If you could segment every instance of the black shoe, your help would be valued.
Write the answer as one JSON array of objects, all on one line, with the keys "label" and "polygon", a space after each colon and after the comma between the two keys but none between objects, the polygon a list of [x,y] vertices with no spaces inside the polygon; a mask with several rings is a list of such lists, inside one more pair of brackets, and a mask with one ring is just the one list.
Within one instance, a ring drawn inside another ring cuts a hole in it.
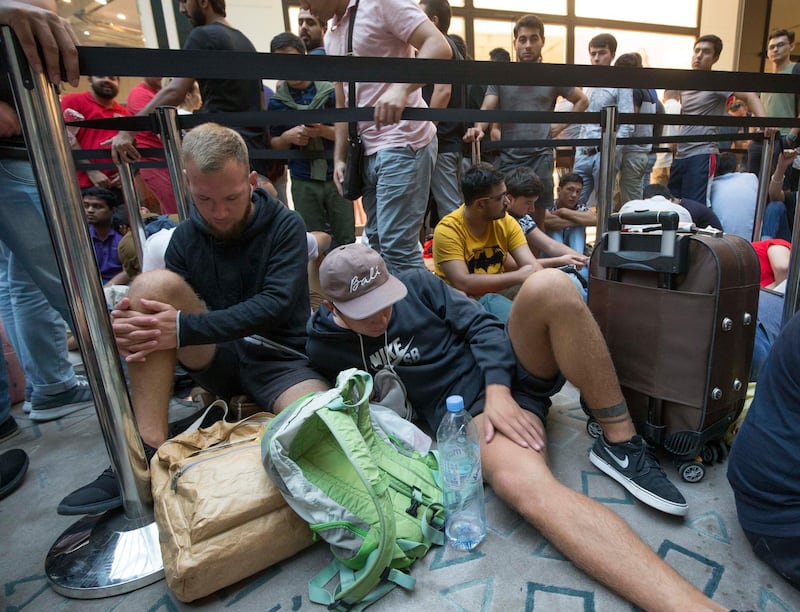
[{"label": "black shoe", "polygon": [[112,468],[108,467],[95,481],[72,492],[61,501],[57,508],[57,513],[61,515],[76,515],[97,514],[122,506],[122,500],[119,485],[115,474]]},{"label": "black shoe", "polygon": [[20,432],[18,425],[13,417],[14,416],[9,415],[0,425],[0,441],[3,441],[12,437],[16,435]]},{"label": "black shoe", "polygon": [[196,431],[197,429],[206,428],[218,421],[223,420],[227,416],[228,410],[227,403],[222,400],[217,400],[205,408],[200,410],[189,416],[169,424],[168,433],[168,437],[172,438],[182,433]]},{"label": "black shoe", "polygon": [[642,437],[636,435],[627,442],[616,444],[609,443],[602,434],[596,439],[588,457],[592,464],[626,488],[633,496],[649,506],[666,513],[684,517],[688,512],[688,505],[684,497],[668,479],[655,456]]},{"label": "black shoe", "polygon": [[29,461],[27,454],[22,449],[12,449],[0,455],[0,499],[5,498],[20,486],[28,469]]}]

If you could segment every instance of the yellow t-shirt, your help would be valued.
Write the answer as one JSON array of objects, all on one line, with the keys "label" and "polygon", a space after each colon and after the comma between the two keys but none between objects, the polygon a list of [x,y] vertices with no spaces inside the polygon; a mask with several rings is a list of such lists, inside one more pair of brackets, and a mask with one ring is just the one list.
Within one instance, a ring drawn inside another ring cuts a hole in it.
[{"label": "yellow t-shirt", "polygon": [[441,219],[435,228],[433,244],[434,271],[444,282],[448,281],[440,266],[442,262],[460,260],[465,262],[470,273],[479,274],[494,274],[503,272],[505,259],[511,251],[527,243],[519,224],[514,218],[507,214],[502,218],[491,222],[484,235],[476,238],[468,228],[464,219],[464,204],[459,208]]}]

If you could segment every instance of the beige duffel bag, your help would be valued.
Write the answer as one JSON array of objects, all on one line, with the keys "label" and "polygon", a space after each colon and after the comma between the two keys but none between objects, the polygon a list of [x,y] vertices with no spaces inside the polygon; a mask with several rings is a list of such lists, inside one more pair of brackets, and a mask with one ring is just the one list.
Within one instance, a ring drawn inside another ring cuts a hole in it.
[{"label": "beige duffel bag", "polygon": [[312,544],[312,534],[307,524],[288,507],[279,491],[268,477],[261,461],[260,438],[272,414],[261,412],[236,423],[220,421],[207,428],[181,434],[163,443],[151,461],[151,483],[163,562],[167,583],[179,601],[191,602],[256,573],[293,555]]}]

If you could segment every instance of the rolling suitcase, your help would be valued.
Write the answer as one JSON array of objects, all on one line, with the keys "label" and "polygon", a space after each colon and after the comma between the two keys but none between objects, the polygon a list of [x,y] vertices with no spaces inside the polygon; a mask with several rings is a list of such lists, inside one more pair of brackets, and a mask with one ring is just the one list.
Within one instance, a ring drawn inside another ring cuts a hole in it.
[{"label": "rolling suitcase", "polygon": [[[674,212],[641,212],[610,216],[609,229],[593,252],[590,263],[589,306],[608,344],[626,402],[638,432],[651,444],[661,446],[674,456],[681,477],[688,482],[699,481],[705,474],[704,464],[725,458],[727,449],[721,439],[742,408],[746,394],[753,351],[759,292],[759,262],[749,242],[735,235],[703,235],[678,232],[678,215]],[[586,428],[595,436],[598,428],[590,421]],[[645,231],[623,231],[623,226],[638,228]]]}]

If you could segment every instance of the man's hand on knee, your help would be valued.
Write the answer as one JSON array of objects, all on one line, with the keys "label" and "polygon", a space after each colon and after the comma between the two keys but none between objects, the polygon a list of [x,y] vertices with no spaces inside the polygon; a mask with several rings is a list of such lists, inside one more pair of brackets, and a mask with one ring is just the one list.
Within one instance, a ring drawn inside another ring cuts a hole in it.
[{"label": "man's hand on knee", "polygon": [[114,333],[118,348],[120,352],[128,362],[145,361],[147,355],[155,351],[177,349],[177,310],[168,304],[153,300],[141,299],[140,302],[144,312],[132,309],[129,298],[124,298],[117,305],[111,314]]},{"label": "man's hand on knee", "polygon": [[490,443],[496,432],[500,432],[516,444],[539,452],[545,448],[545,439],[543,425],[538,418],[521,408],[511,395],[510,389],[502,385],[487,385],[484,412],[486,422],[485,441]]}]

